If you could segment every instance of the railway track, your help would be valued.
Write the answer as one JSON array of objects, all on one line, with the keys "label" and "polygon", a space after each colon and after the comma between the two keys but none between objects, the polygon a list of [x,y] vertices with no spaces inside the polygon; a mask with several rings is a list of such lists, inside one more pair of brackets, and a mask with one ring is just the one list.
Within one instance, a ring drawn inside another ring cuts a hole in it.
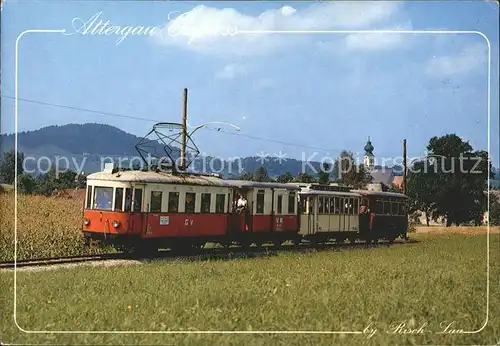
[{"label": "railway track", "polygon": [[114,253],[112,254],[101,254],[78,256],[51,257],[47,258],[29,259],[22,259],[15,262],[0,262],[0,269],[8,269],[26,267],[46,266],[58,264],[80,263],[84,262],[95,261],[102,261],[114,259],[125,259],[127,256],[127,254],[121,253]]},{"label": "railway track", "polygon": [[177,259],[190,260],[243,258],[273,255],[280,252],[297,252],[301,253],[315,251],[341,251],[358,248],[372,248],[393,246],[417,242],[413,240],[397,241],[391,243],[382,242],[374,244],[361,243],[347,244],[332,243],[320,244],[302,244],[299,246],[291,245],[252,247],[245,248],[241,247],[193,249],[189,251],[181,253],[174,251],[160,251],[147,255],[142,255],[125,253],[102,254],[79,256],[73,256],[17,260],[17,262],[0,262],[0,269],[9,269],[27,267],[37,267],[61,264],[70,264],[96,261],[119,260],[127,260],[150,261],[165,259]]}]

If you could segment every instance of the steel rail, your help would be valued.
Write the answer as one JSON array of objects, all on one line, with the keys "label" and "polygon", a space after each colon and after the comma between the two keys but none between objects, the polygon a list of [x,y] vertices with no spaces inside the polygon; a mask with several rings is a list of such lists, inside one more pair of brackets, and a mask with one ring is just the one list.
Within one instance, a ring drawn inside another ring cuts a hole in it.
[{"label": "steel rail", "polygon": [[51,265],[80,263],[96,261],[117,260],[126,260],[153,261],[161,259],[184,260],[191,260],[203,257],[210,259],[229,259],[235,257],[255,257],[261,255],[272,255],[281,252],[300,252],[298,253],[321,251],[342,251],[352,249],[361,249],[387,247],[419,242],[411,239],[406,241],[382,242],[372,244],[364,242],[350,243],[322,243],[324,244],[303,243],[299,245],[272,245],[256,247],[244,247],[237,245],[233,247],[222,247],[191,249],[186,249],[182,251],[178,251],[174,250],[153,252],[149,254],[129,253],[93,254],[89,255],[57,257],[33,259],[21,259],[16,262],[0,262],[0,269],[47,266]]}]

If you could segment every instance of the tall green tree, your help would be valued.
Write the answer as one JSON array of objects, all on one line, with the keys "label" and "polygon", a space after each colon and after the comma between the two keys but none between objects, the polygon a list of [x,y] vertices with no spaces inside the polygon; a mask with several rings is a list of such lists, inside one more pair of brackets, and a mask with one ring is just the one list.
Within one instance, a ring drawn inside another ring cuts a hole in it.
[{"label": "tall green tree", "polygon": [[278,176],[277,181],[280,183],[287,183],[291,182],[294,178],[292,174],[290,172],[286,172]]},{"label": "tall green tree", "polygon": [[410,167],[407,182],[407,193],[410,198],[412,209],[424,211],[434,219],[441,217],[446,218],[446,226],[473,223],[480,226],[487,204],[487,197],[485,193],[487,189],[487,178],[493,176],[493,170],[486,151],[473,151],[472,146],[455,134],[448,134],[444,136],[431,138],[427,147],[429,155],[425,158]]},{"label": "tall green tree", "polygon": [[23,194],[33,194],[37,192],[38,187],[38,183],[36,179],[32,176],[26,173],[25,173],[18,175],[18,191]]},{"label": "tall green tree", "polygon": [[[15,180],[15,167],[16,159],[14,149],[4,153],[2,160],[0,164],[0,180],[4,183],[9,184],[13,184]],[[19,175],[23,174],[24,170],[23,166],[24,158],[24,153],[18,151],[17,156],[17,174]]]},{"label": "tall green tree", "polygon": [[339,178],[338,177],[337,182],[343,185],[350,186],[357,189],[365,188],[367,184],[372,182],[373,178],[372,177],[362,164],[358,164],[355,162],[353,153],[345,150],[344,149],[339,156],[334,165],[334,170]]},{"label": "tall green tree", "polygon": [[293,181],[295,182],[304,183],[312,183],[314,182],[314,178],[310,175],[306,173],[299,173],[294,179]]},{"label": "tall green tree", "polygon": [[261,182],[266,182],[270,181],[267,170],[264,166],[261,166],[257,167],[253,176],[254,177],[254,181]]},{"label": "tall green tree", "polygon": [[238,180],[242,180],[253,181],[254,179],[253,174],[248,172],[246,172],[242,174],[238,179]]},{"label": "tall green tree", "polygon": [[320,169],[317,176],[318,182],[321,184],[328,184],[330,180],[330,174],[329,169],[330,171],[330,165],[325,162],[323,162],[320,167]]},{"label": "tall green tree", "polygon": [[491,226],[500,226],[500,203],[498,200],[498,198],[494,193],[490,192],[490,200],[489,217],[489,221]]}]

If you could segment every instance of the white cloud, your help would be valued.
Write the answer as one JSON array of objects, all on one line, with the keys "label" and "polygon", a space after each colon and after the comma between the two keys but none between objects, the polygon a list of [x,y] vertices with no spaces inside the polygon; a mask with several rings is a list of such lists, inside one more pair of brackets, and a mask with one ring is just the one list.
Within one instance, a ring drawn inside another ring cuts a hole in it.
[{"label": "white cloud", "polygon": [[457,55],[453,55],[434,57],[428,62],[426,69],[426,73],[438,77],[451,76],[468,73],[485,64],[487,60],[487,46],[483,43],[478,43],[465,48]]},{"label": "white cloud", "polygon": [[[359,34],[351,34],[346,37],[344,42],[345,44],[345,48],[352,51],[353,50],[368,51],[393,49],[401,46],[407,40],[411,38],[411,34],[385,33],[361,33]],[[389,28],[380,28],[380,30],[396,31],[401,30],[409,31],[412,30],[412,26],[411,22],[408,22],[403,25]]]},{"label": "white cloud", "polygon": [[[278,30],[326,30],[343,29],[347,30],[368,29],[386,22],[397,14],[401,5],[395,2],[326,2],[313,4],[306,8],[298,10],[290,6],[284,6],[280,8],[268,10],[256,16],[247,15],[229,7],[221,9],[200,5],[185,13],[169,13],[169,21],[158,31],[155,37],[160,44],[171,45],[202,53],[224,55],[231,54],[240,55],[265,54],[282,47],[287,35],[272,34],[268,33],[255,34],[243,33],[249,30],[271,31]],[[294,34],[294,41],[299,37]]]},{"label": "white cloud", "polygon": [[346,37],[345,43],[345,47],[350,50],[370,50],[391,49],[396,47],[400,44],[403,39],[402,34],[353,34]]},{"label": "white cloud", "polygon": [[277,86],[277,85],[276,81],[271,78],[267,77],[263,77],[265,78],[261,78],[255,81],[253,85],[253,90],[255,91],[259,91],[267,89],[271,89]]},{"label": "white cloud", "polygon": [[229,64],[225,66],[224,67],[224,68],[216,72],[215,77],[217,79],[233,79],[239,75],[245,74],[246,70],[245,66],[238,64]]}]

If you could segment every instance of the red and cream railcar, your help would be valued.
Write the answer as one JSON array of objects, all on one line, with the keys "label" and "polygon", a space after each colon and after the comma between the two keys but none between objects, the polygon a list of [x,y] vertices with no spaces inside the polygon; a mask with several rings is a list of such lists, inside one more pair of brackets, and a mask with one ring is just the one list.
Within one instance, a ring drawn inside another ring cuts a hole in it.
[{"label": "red and cream railcar", "polygon": [[[84,213],[83,232],[86,240],[97,240],[123,249],[140,248],[145,249],[199,247],[208,242],[220,243],[225,246],[235,243],[246,246],[268,242],[279,243],[289,240],[299,241],[298,198],[299,187],[275,183],[263,183],[233,180],[224,180],[215,176],[184,174],[173,174],[150,171],[123,171],[115,172],[109,169],[88,176]],[[247,198],[247,209],[242,211],[236,208],[236,201],[239,195]]]}]

